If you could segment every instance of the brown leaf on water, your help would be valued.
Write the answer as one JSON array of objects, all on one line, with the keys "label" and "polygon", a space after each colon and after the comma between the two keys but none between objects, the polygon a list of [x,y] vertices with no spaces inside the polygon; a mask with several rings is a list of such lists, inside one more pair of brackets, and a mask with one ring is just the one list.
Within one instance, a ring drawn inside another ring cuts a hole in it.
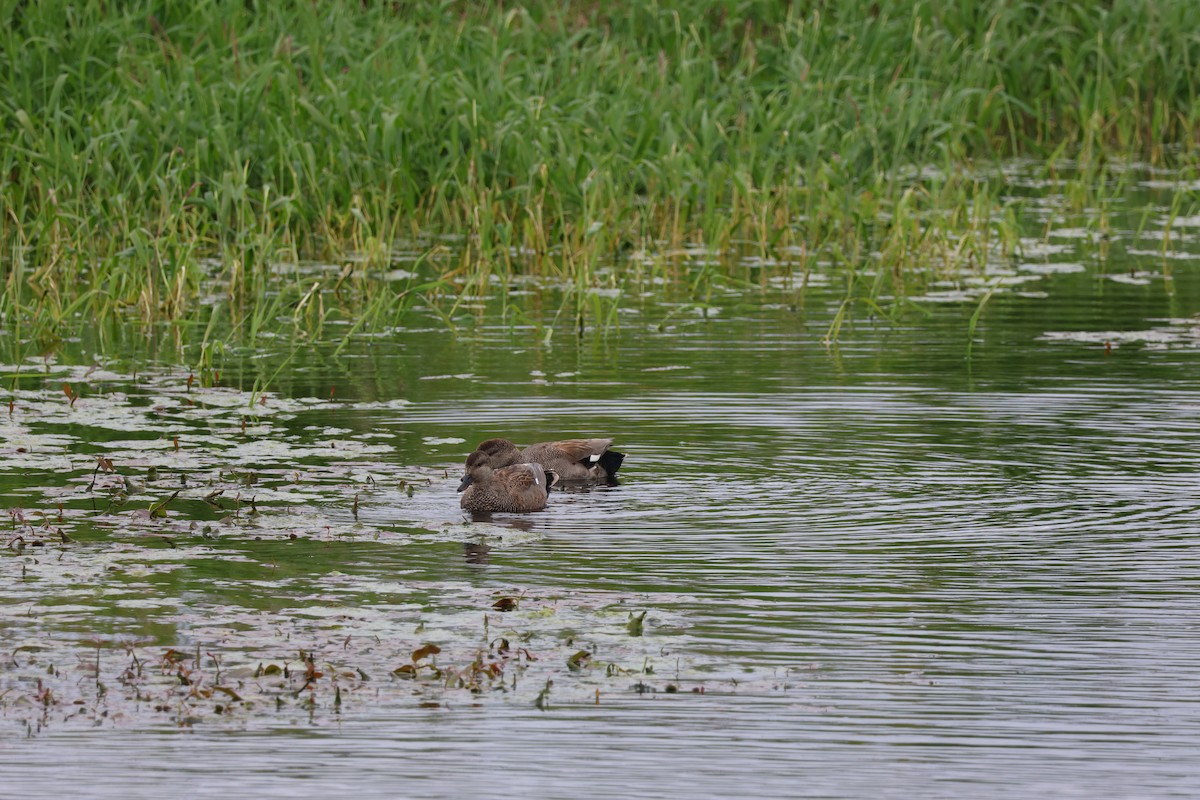
[{"label": "brown leaf on water", "polygon": [[166,651],[163,656],[163,661],[175,664],[179,663],[190,657],[189,655],[172,648]]},{"label": "brown leaf on water", "polygon": [[63,392],[69,401],[70,408],[73,407],[78,397],[69,383],[63,383]]},{"label": "brown leaf on water", "polygon": [[492,604],[493,609],[503,612],[509,612],[515,610],[518,606],[518,598],[512,597],[501,597]]},{"label": "brown leaf on water", "polygon": [[441,653],[441,648],[434,644],[426,644],[416,650],[412,654],[412,661],[415,663],[431,655],[435,655]]},{"label": "brown leaf on water", "polygon": [[409,678],[414,678],[416,675],[416,667],[411,664],[404,664],[392,671],[392,674],[398,677]]}]

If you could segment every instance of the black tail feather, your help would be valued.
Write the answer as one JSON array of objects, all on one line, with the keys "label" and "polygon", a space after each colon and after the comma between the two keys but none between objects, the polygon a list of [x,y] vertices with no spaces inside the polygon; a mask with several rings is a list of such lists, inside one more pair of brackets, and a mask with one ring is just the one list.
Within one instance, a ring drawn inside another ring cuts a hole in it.
[{"label": "black tail feather", "polygon": [[602,454],[599,459],[599,465],[604,469],[608,476],[614,476],[622,464],[625,456],[621,453],[609,450]]}]

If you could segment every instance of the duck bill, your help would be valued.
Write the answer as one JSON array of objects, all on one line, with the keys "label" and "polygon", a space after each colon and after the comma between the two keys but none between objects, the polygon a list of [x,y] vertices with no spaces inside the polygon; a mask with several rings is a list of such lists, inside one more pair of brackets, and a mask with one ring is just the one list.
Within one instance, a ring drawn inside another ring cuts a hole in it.
[{"label": "duck bill", "polygon": [[470,476],[466,474],[462,479],[457,491],[461,493],[463,491],[472,484],[472,480]]}]

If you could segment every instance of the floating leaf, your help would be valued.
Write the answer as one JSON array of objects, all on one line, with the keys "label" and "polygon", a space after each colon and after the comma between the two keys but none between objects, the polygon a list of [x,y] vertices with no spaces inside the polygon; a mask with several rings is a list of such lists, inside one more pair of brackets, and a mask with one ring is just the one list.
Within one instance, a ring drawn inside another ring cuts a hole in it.
[{"label": "floating leaf", "polygon": [[398,677],[409,678],[415,678],[417,670],[415,666],[411,664],[404,664],[392,671],[392,674]]},{"label": "floating leaf", "polygon": [[501,597],[492,604],[493,609],[503,612],[509,612],[515,610],[518,606],[518,599],[514,597]]},{"label": "floating leaf", "polygon": [[415,663],[431,655],[435,655],[441,653],[441,648],[434,644],[426,644],[416,650],[412,654],[412,661]]},{"label": "floating leaf", "polygon": [[178,489],[169,496],[151,505],[148,510],[150,518],[167,516],[166,510],[169,503],[175,499],[179,493]]},{"label": "floating leaf", "polygon": [[592,654],[585,650],[580,650],[568,658],[567,665],[571,671],[578,671],[583,669],[588,666],[592,658]]}]

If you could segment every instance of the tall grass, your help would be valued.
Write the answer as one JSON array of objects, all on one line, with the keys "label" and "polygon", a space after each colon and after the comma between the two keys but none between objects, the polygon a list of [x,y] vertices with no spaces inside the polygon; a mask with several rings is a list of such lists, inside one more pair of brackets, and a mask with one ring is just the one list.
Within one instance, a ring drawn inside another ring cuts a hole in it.
[{"label": "tall grass", "polygon": [[[897,288],[914,268],[968,261],[987,237],[1000,186],[970,167],[1024,153],[1055,164],[1069,158],[1095,173],[1114,157],[1190,163],[1197,143],[1200,21],[1190,0],[1036,3],[918,0],[912,3],[735,1],[499,4],[197,1],[190,3],[0,0],[0,268],[5,279],[0,314],[49,329],[130,312],[148,321],[207,318],[206,305],[227,309],[235,329],[253,333],[279,321],[373,314],[404,303],[416,288],[374,281],[398,242],[442,234],[464,235],[462,248],[429,260],[444,281],[419,288],[485,291],[489,275],[544,274],[571,285],[580,321],[589,311],[597,266],[633,249],[751,242],[765,255],[786,248],[833,252],[847,264],[881,251]],[[287,264],[318,258],[345,268],[315,277]]]}]

